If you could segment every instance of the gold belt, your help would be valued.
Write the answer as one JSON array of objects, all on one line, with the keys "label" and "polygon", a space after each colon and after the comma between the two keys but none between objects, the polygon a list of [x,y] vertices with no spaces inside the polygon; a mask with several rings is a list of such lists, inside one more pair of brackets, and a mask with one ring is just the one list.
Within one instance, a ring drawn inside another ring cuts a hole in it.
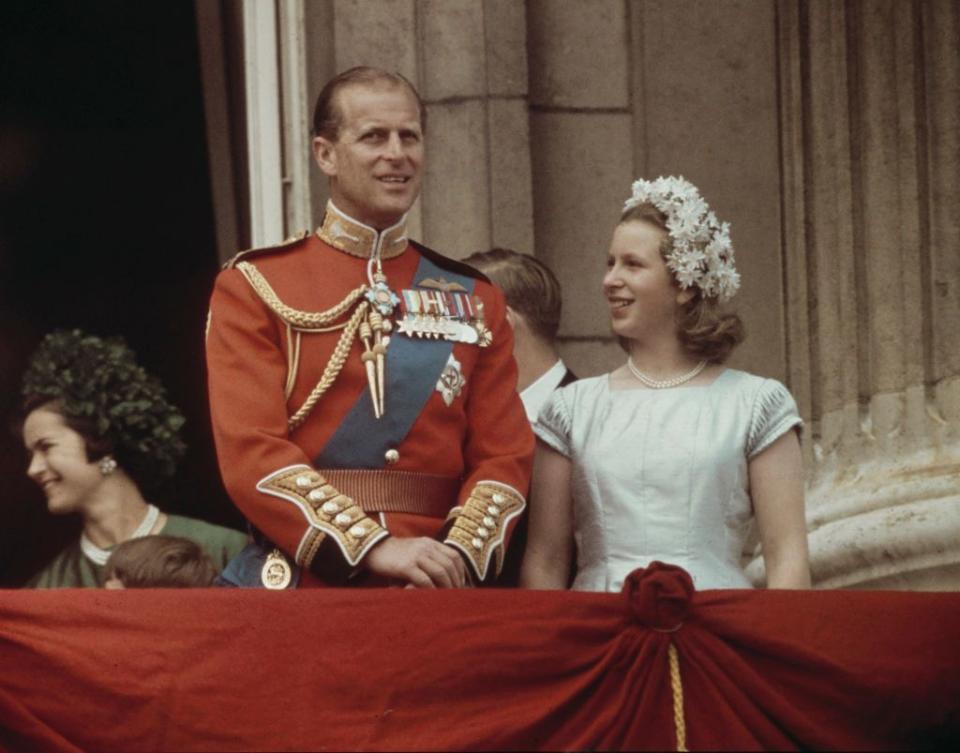
[{"label": "gold belt", "polygon": [[401,512],[439,518],[445,518],[456,503],[461,486],[461,478],[405,471],[346,469],[316,469],[326,481],[341,493],[350,497],[366,512]]}]

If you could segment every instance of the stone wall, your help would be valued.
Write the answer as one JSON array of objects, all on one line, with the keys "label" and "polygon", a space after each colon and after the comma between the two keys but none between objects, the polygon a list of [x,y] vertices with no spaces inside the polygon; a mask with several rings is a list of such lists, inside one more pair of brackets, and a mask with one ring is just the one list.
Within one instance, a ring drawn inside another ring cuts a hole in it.
[{"label": "stone wall", "polygon": [[[808,510],[814,577],[818,585],[920,588],[960,586],[960,231],[960,125],[960,10],[952,0],[812,2],[802,0],[432,0],[278,0],[282,59],[303,60],[301,87],[314,94],[334,72],[362,63],[399,70],[419,87],[428,111],[428,164],[422,197],[413,213],[414,231],[425,243],[456,257],[499,244],[535,254],[553,267],[564,285],[565,311],[561,331],[564,356],[581,375],[598,374],[623,361],[609,333],[600,284],[611,229],[633,178],[680,173],[697,184],[720,218],[731,221],[743,287],[736,301],[749,335],[731,365],[784,380],[796,396],[807,426],[803,444],[808,468]],[[316,168],[306,177],[287,169],[286,205],[310,207],[317,224],[326,190]],[[288,165],[308,126],[303,113],[287,109],[282,131]],[[763,564],[757,559],[749,570],[760,581]],[[282,19],[302,18],[300,34]],[[285,70],[284,93],[298,82]],[[288,211],[288,231],[302,213]]]}]

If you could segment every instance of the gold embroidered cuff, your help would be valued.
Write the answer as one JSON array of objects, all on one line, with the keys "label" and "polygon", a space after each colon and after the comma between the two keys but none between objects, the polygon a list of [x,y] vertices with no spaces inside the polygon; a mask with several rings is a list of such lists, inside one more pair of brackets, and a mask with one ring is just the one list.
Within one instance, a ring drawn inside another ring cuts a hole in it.
[{"label": "gold embroidered cuff", "polygon": [[510,521],[521,514],[525,507],[525,498],[512,487],[493,481],[481,481],[475,486],[465,504],[452,510],[448,519],[453,518],[454,522],[444,542],[462,552],[471,566],[478,580],[483,582],[487,578],[491,557],[496,556],[495,576],[499,574],[502,568],[505,550],[504,539]]},{"label": "gold embroidered cuff", "polygon": [[309,527],[299,546],[296,559],[299,564],[309,567],[319,551],[321,545],[326,537],[324,533],[317,528]]},{"label": "gold embroidered cuff", "polygon": [[294,503],[304,514],[310,526],[304,536],[296,553],[296,561],[300,566],[309,567],[324,539],[328,538],[336,543],[349,565],[356,566],[374,544],[389,535],[387,531],[367,515],[353,499],[341,493],[327,482],[321,474],[304,465],[283,468],[261,480],[256,487],[260,491]]}]

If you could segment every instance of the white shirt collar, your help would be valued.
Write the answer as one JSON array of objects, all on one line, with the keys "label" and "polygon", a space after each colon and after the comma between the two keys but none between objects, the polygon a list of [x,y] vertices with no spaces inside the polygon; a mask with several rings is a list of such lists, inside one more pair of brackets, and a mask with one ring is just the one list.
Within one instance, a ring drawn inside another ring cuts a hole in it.
[{"label": "white shirt collar", "polygon": [[540,409],[563,379],[567,370],[561,358],[554,365],[520,393],[520,397],[523,403],[527,417],[531,424],[537,419]]},{"label": "white shirt collar", "polygon": [[[87,558],[96,564],[101,566],[105,565],[113,549],[103,549],[92,542],[85,533],[81,533],[80,546],[83,553]],[[130,539],[142,538],[150,534],[159,517],[160,511],[155,505],[148,504],[147,513],[137,529],[131,534]]]}]

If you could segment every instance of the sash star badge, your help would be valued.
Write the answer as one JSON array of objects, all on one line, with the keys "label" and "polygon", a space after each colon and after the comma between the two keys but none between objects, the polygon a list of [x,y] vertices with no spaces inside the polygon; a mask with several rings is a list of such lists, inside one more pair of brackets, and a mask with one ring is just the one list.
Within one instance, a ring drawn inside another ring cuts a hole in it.
[{"label": "sash star badge", "polygon": [[445,404],[449,407],[461,392],[467,381],[462,374],[460,362],[451,354],[441,374],[436,386],[436,390],[440,392]]}]

